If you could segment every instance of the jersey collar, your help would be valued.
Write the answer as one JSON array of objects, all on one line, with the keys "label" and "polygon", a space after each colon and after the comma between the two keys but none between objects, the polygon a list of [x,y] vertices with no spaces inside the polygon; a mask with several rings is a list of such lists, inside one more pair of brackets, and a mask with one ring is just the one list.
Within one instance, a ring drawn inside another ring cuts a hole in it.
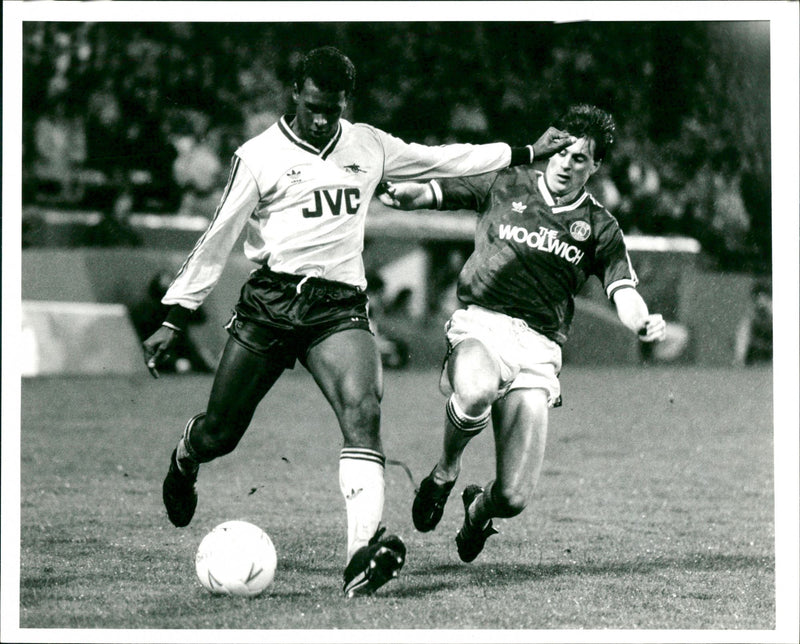
[{"label": "jersey collar", "polygon": [[281,117],[278,124],[281,131],[291,142],[306,151],[319,156],[324,159],[332,152],[342,135],[342,125],[340,121],[337,130],[335,134],[323,149],[319,149],[297,136],[291,128],[290,123],[295,115],[288,114]]},{"label": "jersey collar", "polygon": [[541,194],[547,205],[551,207],[553,213],[559,213],[573,210],[577,208],[589,197],[589,193],[584,189],[581,190],[573,201],[567,204],[557,204],[555,199],[550,192],[546,184],[544,173],[540,173],[538,180],[538,187]]}]

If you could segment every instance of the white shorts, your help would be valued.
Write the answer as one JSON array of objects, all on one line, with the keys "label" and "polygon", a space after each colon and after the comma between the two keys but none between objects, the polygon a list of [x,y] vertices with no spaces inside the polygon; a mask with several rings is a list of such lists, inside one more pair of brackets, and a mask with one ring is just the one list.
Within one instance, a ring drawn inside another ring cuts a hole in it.
[{"label": "white shorts", "polygon": [[[461,342],[469,338],[480,341],[494,358],[499,366],[501,381],[498,393],[498,399],[513,389],[528,388],[540,388],[547,391],[549,407],[555,406],[560,399],[560,384],[558,378],[562,365],[561,347],[555,342],[532,329],[522,320],[475,305],[468,305],[467,309],[460,309],[455,312],[445,326],[447,342],[451,351]],[[448,397],[452,392],[445,363],[440,382],[440,390]]]}]

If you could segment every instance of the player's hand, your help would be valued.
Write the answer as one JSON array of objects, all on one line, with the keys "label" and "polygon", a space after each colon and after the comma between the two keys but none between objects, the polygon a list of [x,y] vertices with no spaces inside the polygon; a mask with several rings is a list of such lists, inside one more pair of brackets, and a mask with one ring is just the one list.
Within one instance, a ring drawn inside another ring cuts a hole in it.
[{"label": "player's hand", "polygon": [[404,210],[425,209],[431,209],[435,207],[435,200],[432,189],[428,183],[408,182],[402,182],[396,183],[390,182],[386,182],[381,185],[381,189],[378,193],[378,197],[382,203],[393,208]]},{"label": "player's hand", "polygon": [[644,324],[640,328],[638,332],[639,340],[645,342],[656,342],[661,341],[665,338],[666,332],[666,324],[663,318],[660,314],[651,314],[646,317]]},{"label": "player's hand", "polygon": [[174,343],[177,336],[178,332],[166,326],[161,326],[148,338],[142,344],[145,363],[152,376],[157,379],[159,375],[157,368],[168,353]]},{"label": "player's hand", "polygon": [[533,144],[534,160],[546,158],[560,151],[573,144],[577,140],[574,136],[550,126],[547,131]]}]

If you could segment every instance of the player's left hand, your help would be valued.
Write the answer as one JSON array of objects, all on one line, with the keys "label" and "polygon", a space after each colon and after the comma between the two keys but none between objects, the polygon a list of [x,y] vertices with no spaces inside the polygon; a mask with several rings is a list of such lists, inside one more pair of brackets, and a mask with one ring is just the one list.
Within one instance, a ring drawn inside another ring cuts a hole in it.
[{"label": "player's left hand", "polygon": [[568,133],[560,130],[554,127],[549,127],[547,131],[533,144],[534,160],[546,158],[573,144],[578,139]]},{"label": "player's left hand", "polygon": [[158,367],[163,359],[168,355],[170,349],[176,341],[177,332],[171,328],[165,326],[161,326],[148,338],[142,344],[145,363],[151,375],[155,378],[159,378]]},{"label": "player's left hand", "polygon": [[666,332],[666,324],[661,314],[649,314],[646,318],[644,323],[639,330],[638,335],[640,341],[647,342],[656,342],[661,341],[665,338]]}]

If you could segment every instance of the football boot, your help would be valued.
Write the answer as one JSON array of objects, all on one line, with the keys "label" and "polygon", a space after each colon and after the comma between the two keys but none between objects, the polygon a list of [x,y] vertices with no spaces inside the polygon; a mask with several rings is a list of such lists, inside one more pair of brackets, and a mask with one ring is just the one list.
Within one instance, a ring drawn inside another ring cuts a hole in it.
[{"label": "football boot", "polygon": [[459,556],[462,561],[467,562],[473,561],[483,549],[487,538],[495,534],[499,532],[494,528],[491,520],[483,527],[474,526],[471,522],[469,516],[469,508],[473,501],[484,491],[479,485],[469,485],[463,490],[462,497],[465,513],[464,523],[455,538]]},{"label": "football boot", "polygon": [[429,532],[437,526],[443,516],[444,508],[450,493],[455,484],[455,480],[441,485],[434,482],[433,471],[422,480],[412,504],[412,520],[416,529],[421,532]]},{"label": "football boot", "polygon": [[170,521],[177,527],[185,527],[191,522],[197,505],[198,497],[195,486],[197,471],[190,475],[186,474],[179,469],[176,458],[177,448],[172,453],[168,472],[164,480],[162,490],[162,498]]},{"label": "football boot", "polygon": [[376,532],[367,545],[362,547],[356,551],[345,568],[343,589],[346,599],[361,595],[371,595],[379,588],[397,576],[405,561],[406,547],[400,537],[394,535],[384,536],[385,528],[381,527]]}]

